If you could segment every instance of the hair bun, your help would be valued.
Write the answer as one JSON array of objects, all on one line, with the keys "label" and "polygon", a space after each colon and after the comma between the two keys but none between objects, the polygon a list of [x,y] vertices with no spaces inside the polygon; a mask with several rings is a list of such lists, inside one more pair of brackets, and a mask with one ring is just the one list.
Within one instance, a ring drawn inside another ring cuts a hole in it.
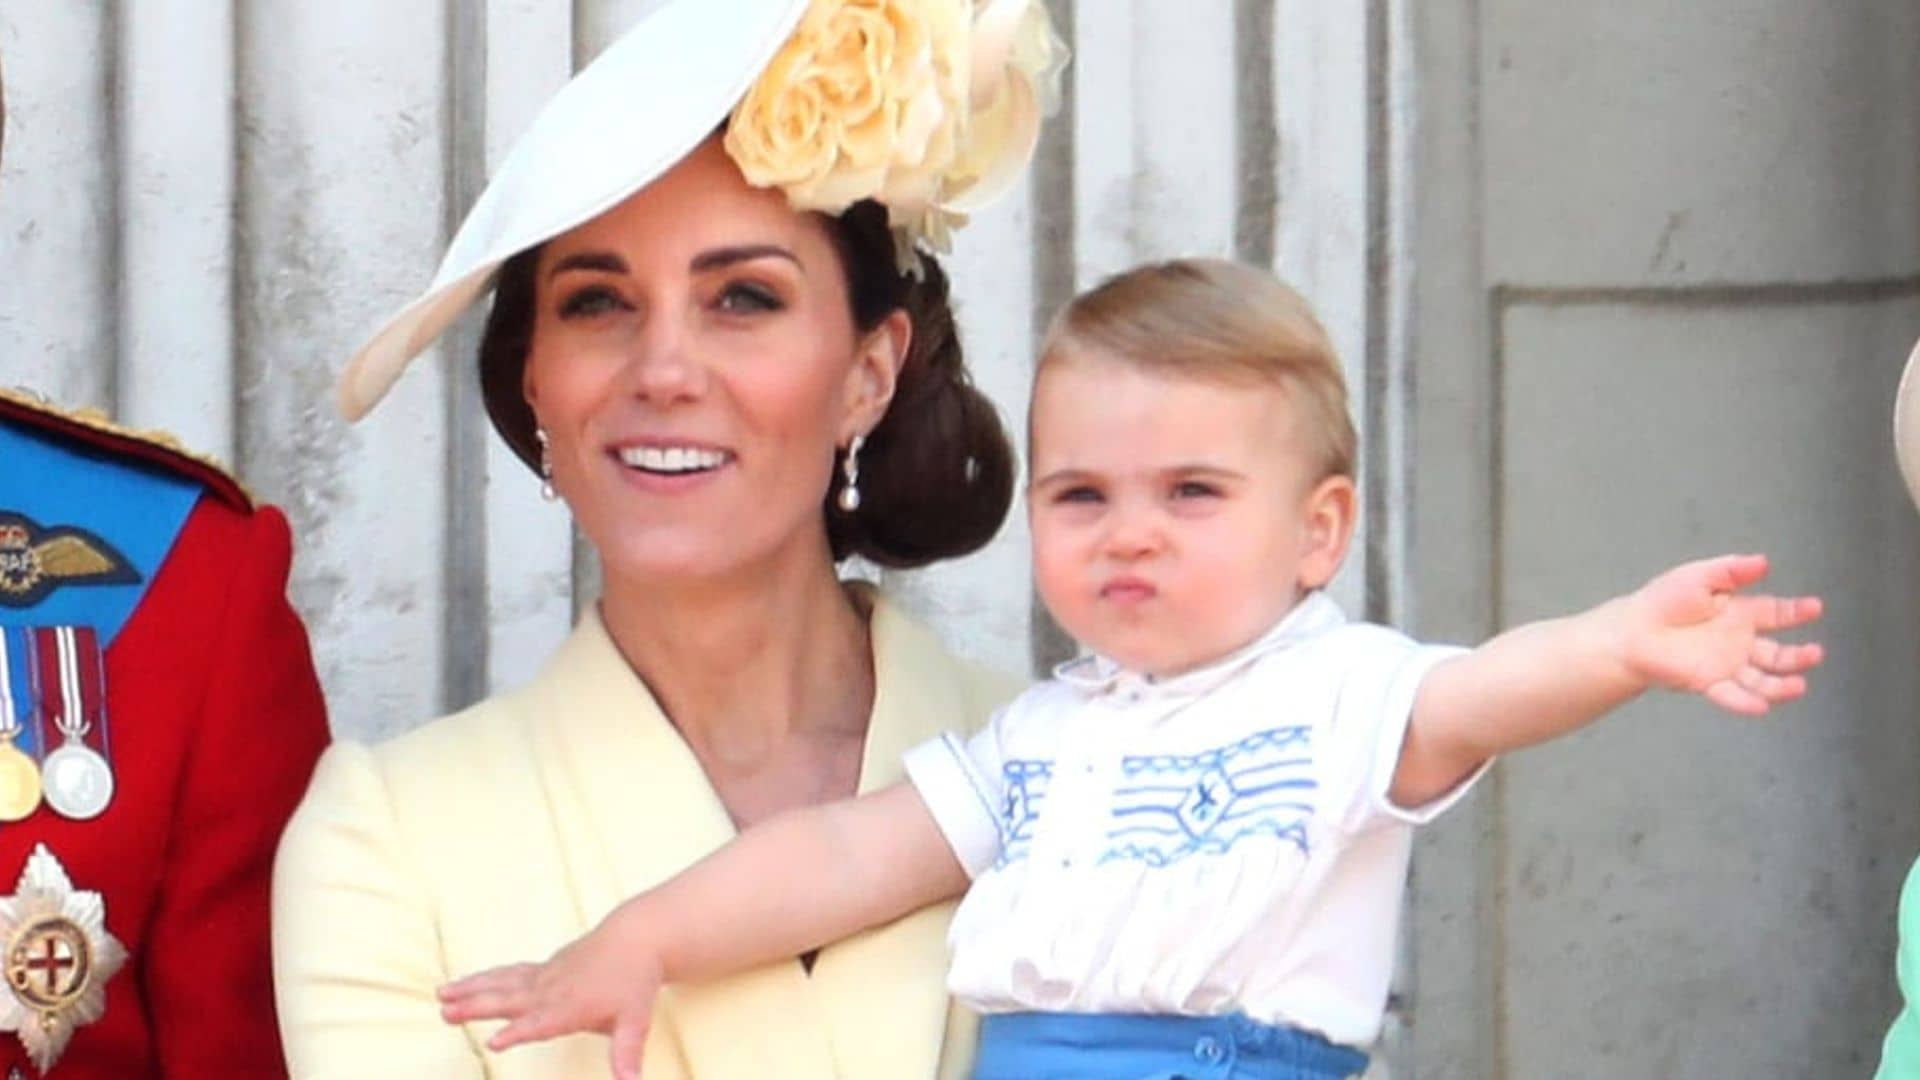
[{"label": "hair bun", "polygon": [[[895,278],[900,288],[886,310],[904,307],[913,323],[913,338],[888,411],[868,437],[860,464],[861,507],[853,514],[833,510],[839,480],[828,493],[829,532],[836,558],[857,555],[884,567],[911,568],[977,551],[998,532],[1010,508],[1014,479],[1013,451],[996,407],[971,383],[954,323],[947,277],[935,258],[922,254],[922,279]],[[848,231],[873,228],[850,213],[845,219]],[[861,266],[858,250],[849,252],[849,266]],[[848,247],[866,247],[850,236]],[[856,284],[856,312],[863,307]],[[890,252],[890,240],[882,230],[881,239]]]}]

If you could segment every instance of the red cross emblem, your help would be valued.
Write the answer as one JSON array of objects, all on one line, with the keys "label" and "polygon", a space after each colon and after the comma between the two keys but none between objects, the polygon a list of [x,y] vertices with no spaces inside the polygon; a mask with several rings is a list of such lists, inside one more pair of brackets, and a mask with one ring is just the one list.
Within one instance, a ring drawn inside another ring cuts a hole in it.
[{"label": "red cross emblem", "polygon": [[64,1007],[86,990],[88,980],[90,949],[85,932],[68,919],[55,917],[36,921],[17,932],[7,960],[7,980],[19,996],[37,1009]]}]

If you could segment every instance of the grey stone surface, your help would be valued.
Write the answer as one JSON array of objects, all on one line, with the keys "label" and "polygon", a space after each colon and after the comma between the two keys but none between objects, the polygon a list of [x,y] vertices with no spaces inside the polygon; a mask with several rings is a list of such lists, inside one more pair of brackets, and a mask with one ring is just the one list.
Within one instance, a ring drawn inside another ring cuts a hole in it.
[{"label": "grey stone surface", "polygon": [[1757,723],[1723,714],[1694,697],[1652,695],[1574,738],[1509,759],[1498,795],[1504,840],[1497,880],[1509,1077],[1833,1077],[1865,1075],[1894,1004],[1889,977],[1894,899],[1908,856],[1920,846],[1913,777],[1919,750],[1920,517],[1906,503],[1887,450],[1891,395],[1920,304],[1909,299],[1882,303],[1723,309],[1519,308],[1508,315],[1503,368],[1504,489],[1499,590],[1507,624],[1578,609],[1633,585],[1667,564],[1719,551],[1764,550],[1774,557],[1773,587],[1823,594],[1830,611],[1816,635],[1831,647],[1809,698]]},{"label": "grey stone surface", "polygon": [[1912,60],[1920,34],[1920,6],[1903,0],[1809,3],[1804,0],[1732,0],[1679,4],[1648,0],[1603,4],[1546,4],[1525,0],[1485,0],[1482,7],[1488,269],[1494,281],[1576,285],[1720,281],[1820,280],[1912,274],[1920,263],[1920,94]]}]

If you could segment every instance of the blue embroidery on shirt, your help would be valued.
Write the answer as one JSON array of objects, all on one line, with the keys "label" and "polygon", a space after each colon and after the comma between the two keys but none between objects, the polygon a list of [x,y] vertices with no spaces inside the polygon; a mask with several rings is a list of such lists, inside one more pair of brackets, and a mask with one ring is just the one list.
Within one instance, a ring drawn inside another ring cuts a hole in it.
[{"label": "blue embroidery on shirt", "polygon": [[1194,855],[1224,855],[1243,840],[1264,836],[1293,844],[1303,855],[1309,852],[1307,825],[1312,813],[1312,796],[1318,785],[1314,776],[1310,726],[1291,726],[1259,732],[1226,746],[1190,755],[1127,756],[1122,762],[1122,776],[1133,781],[1115,790],[1107,848],[1098,862],[1129,860],[1160,868]]},{"label": "blue embroidery on shirt", "polygon": [[1052,760],[1012,759],[1003,763],[1002,774],[1004,785],[1000,811],[1003,840],[1001,852],[995,865],[1001,867],[1027,857],[1033,837],[1033,831],[1050,784],[1053,768]]}]

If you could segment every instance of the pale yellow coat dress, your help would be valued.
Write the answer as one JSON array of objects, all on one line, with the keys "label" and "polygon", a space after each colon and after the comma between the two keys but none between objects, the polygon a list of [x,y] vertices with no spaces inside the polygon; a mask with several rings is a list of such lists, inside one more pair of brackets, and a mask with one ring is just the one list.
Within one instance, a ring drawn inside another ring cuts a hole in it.
[{"label": "pale yellow coat dress", "polygon": [[[591,613],[531,684],[377,746],[338,742],[326,754],[279,850],[274,893],[274,960],[279,1012],[291,1070],[295,1078],[433,1077],[517,1079],[606,1076],[607,1042],[600,1036],[577,1036],[496,1055],[481,1048],[493,1025],[448,1026],[439,1019],[434,990],[451,977],[496,965],[545,957],[586,930],[622,899],[656,884],[733,836],[730,820],[695,760]],[[825,948],[809,975],[796,959],[699,986],[670,987],[661,999],[644,1062],[646,1080],[898,1080],[965,1076],[972,1060],[975,1021],[945,996],[947,904]],[[1018,687],[955,659],[930,632],[880,598],[871,619],[877,689],[860,779],[863,792],[899,779],[903,751],[943,730],[973,731]]]}]

